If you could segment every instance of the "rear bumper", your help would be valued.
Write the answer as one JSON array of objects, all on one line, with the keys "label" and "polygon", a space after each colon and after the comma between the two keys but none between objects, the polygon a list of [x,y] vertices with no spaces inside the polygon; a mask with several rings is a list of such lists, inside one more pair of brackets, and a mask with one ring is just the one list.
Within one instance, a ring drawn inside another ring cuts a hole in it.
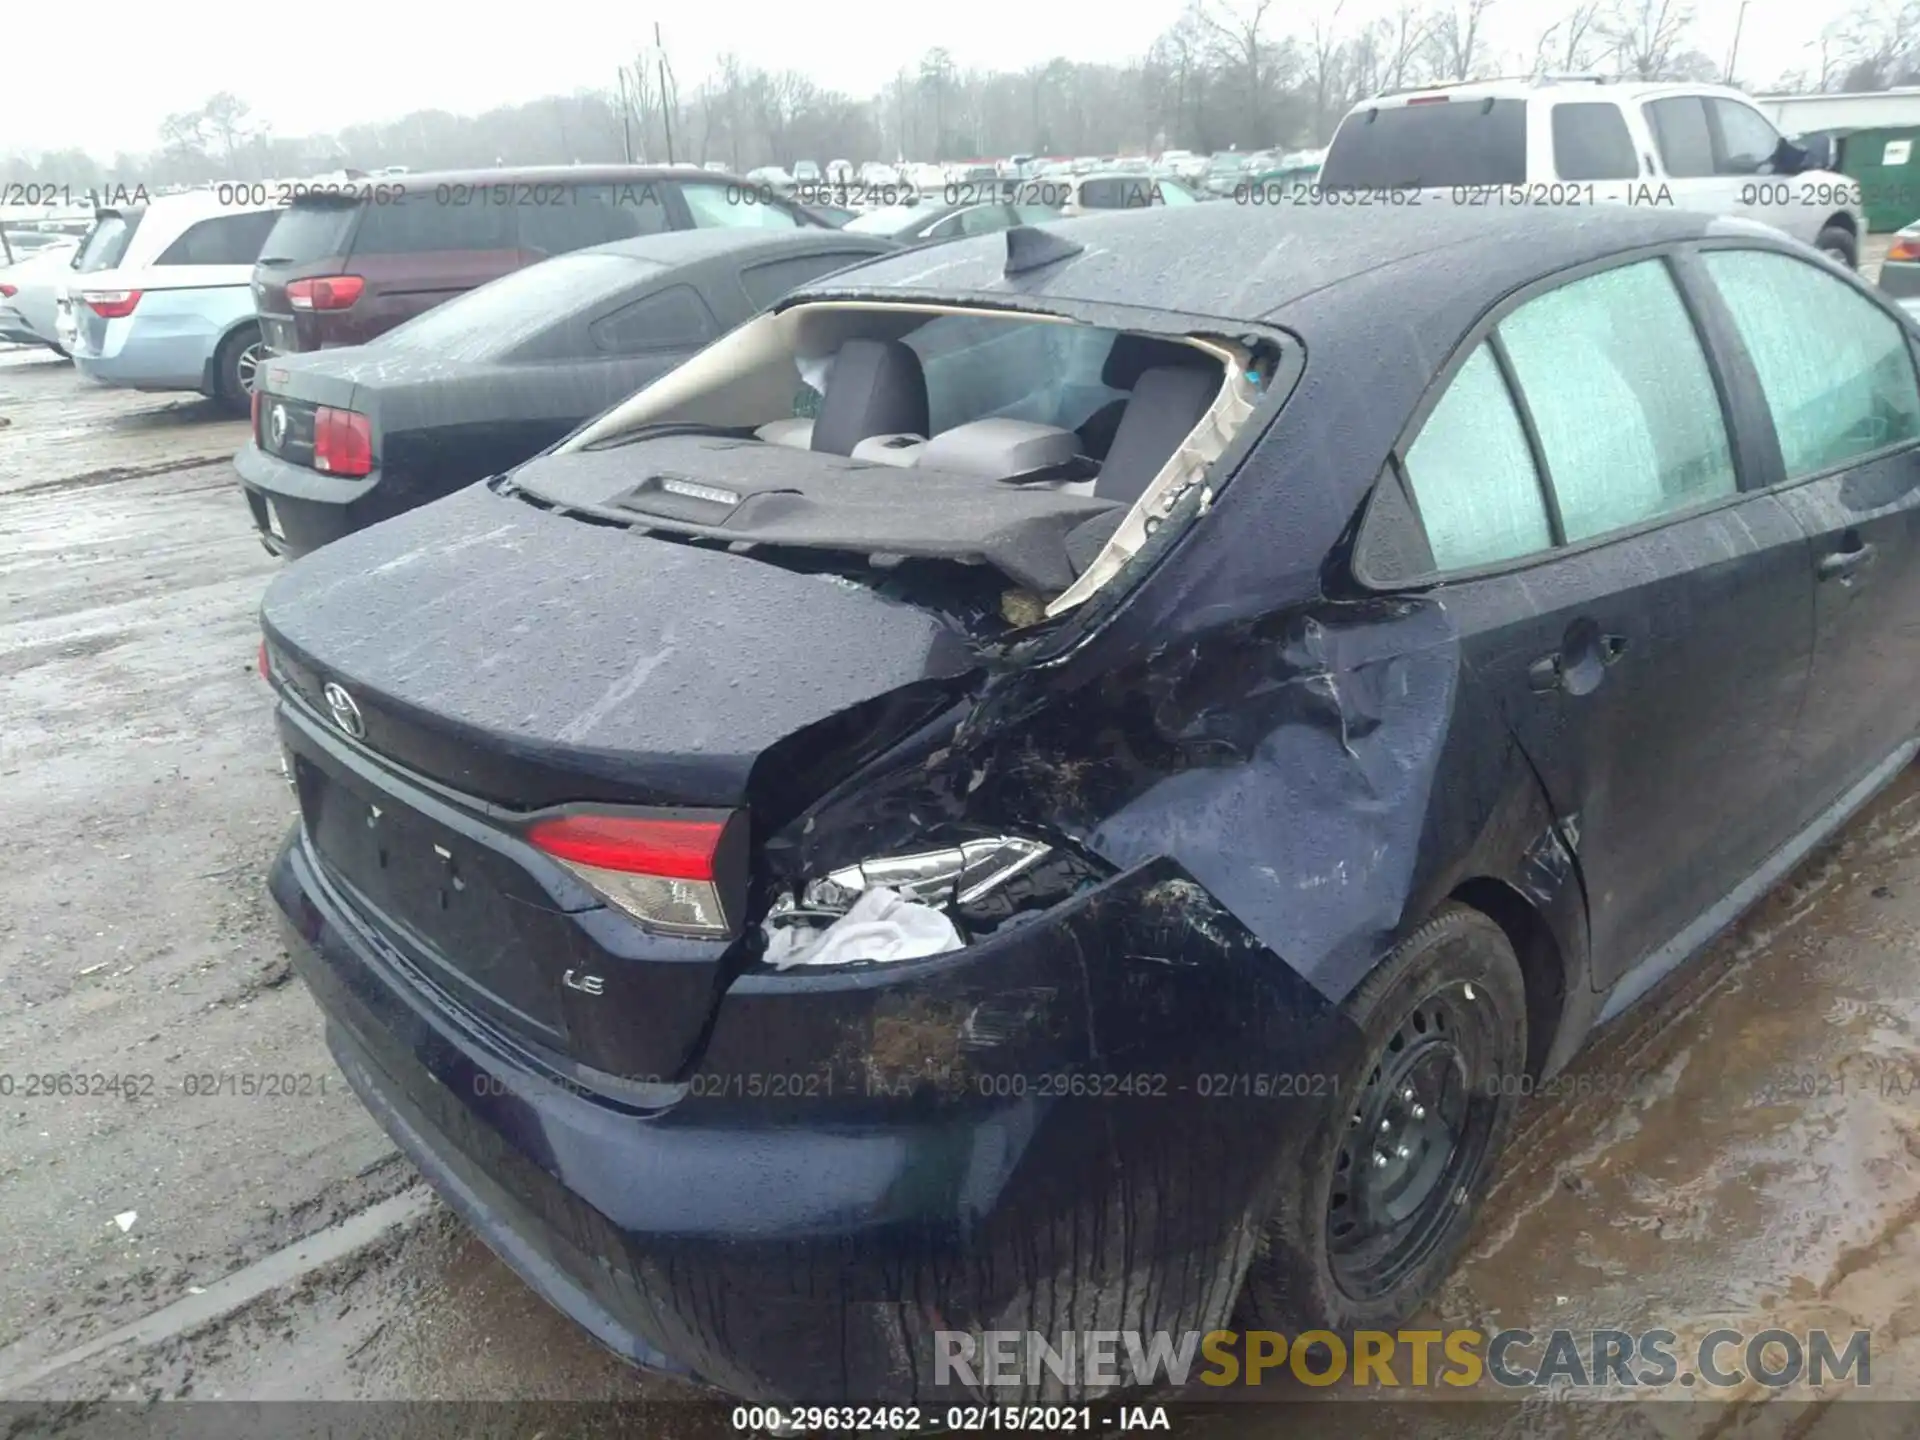
[{"label": "rear bumper", "polygon": [[[250,439],[233,460],[261,540],[274,553],[292,558],[309,552],[408,507],[394,503],[391,484],[383,489],[381,470],[357,480],[322,474],[271,455]],[[285,536],[274,536],[268,521],[266,502],[270,498]]]},{"label": "rear bumper", "polygon": [[1898,262],[1883,262],[1878,277],[1879,288],[1891,297],[1902,301],[1920,299],[1920,263]]},{"label": "rear bumper", "polygon": [[[1270,953],[1241,945],[1183,970],[1163,957],[1181,938],[1138,903],[1169,877],[1135,871],[981,947],[889,975],[742,978],[724,999],[703,1059],[680,1098],[646,1113],[538,1077],[470,1016],[426,991],[330,881],[298,826],[278,856],[269,881],[296,967],[326,1014],[330,1046],[354,1090],[440,1193],[534,1289],[626,1359],[764,1401],[920,1403],[966,1398],[936,1384],[936,1332],[1040,1329],[1056,1346],[1066,1330],[1204,1331],[1227,1324],[1274,1180],[1325,1113],[1326,1099],[1238,1093],[1231,1078],[1256,1072],[1332,1073],[1351,1056],[1352,1030]],[[1084,1398],[1055,1384],[1051,1393],[994,1391],[994,1400]],[[748,1098],[778,1078],[781,1098]],[[1101,1093],[1071,1093],[1070,1072]],[[1116,1075],[1159,1079],[1118,1089]]]}]

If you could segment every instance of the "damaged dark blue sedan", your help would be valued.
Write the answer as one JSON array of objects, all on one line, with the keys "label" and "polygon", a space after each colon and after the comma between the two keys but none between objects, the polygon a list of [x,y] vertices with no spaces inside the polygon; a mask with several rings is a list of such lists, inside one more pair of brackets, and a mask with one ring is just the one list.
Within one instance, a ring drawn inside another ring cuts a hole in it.
[{"label": "damaged dark blue sedan", "polygon": [[965,1387],[937,1362],[982,1331],[1206,1331],[1232,1322],[1345,1331],[1394,1323],[1435,1292],[1463,1242],[1522,1093],[1735,916],[1912,758],[1920,712],[1920,333],[1861,282],[1766,228],[1675,211],[1289,210],[1211,206],[1086,218],[889,257],[808,286],[512,473],[340,541],[290,567],[265,598],[263,658],[301,811],[270,882],[344,1074],[440,1192],[532,1286],[623,1356],[762,1400],[926,1402]]}]

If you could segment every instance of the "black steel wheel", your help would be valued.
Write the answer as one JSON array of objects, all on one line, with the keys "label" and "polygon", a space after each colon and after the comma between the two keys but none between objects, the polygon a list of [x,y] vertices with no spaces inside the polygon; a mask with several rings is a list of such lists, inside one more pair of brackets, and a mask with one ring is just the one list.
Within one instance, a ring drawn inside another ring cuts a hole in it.
[{"label": "black steel wheel", "polygon": [[1283,1163],[1274,1204],[1243,1291],[1241,1309],[1245,1325],[1289,1332],[1323,1328],[1338,1333],[1399,1323],[1429,1301],[1446,1278],[1468,1233],[1511,1123],[1527,1055],[1525,983],[1507,935],[1487,915],[1451,902],[1400,943],[1355,992],[1345,1007],[1358,1032],[1357,1055],[1302,1154]]}]

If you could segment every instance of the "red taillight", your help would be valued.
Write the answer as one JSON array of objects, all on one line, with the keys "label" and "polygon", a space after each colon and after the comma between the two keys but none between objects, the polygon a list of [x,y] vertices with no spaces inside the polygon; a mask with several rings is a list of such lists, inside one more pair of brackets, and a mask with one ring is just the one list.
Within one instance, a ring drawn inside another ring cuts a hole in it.
[{"label": "red taillight", "polygon": [[103,290],[99,291],[81,291],[80,299],[98,315],[106,319],[123,318],[133,313],[141,297],[141,290]]},{"label": "red taillight", "polygon": [[538,822],[526,833],[530,844],[557,860],[608,903],[644,924],[670,933],[717,938],[729,934],[729,921],[716,872],[727,821],[662,819],[599,815],[574,815]]},{"label": "red taillight", "polygon": [[640,819],[584,815],[538,822],[528,833],[529,842],[552,856],[598,869],[678,879],[711,881],[724,822]]},{"label": "red taillight", "polygon": [[[1885,260],[1908,262],[1920,261],[1920,236],[1906,237],[1897,235],[1886,254]],[[6,287],[0,285],[0,293],[6,293]]]},{"label": "red taillight", "polygon": [[1404,103],[1410,106],[1415,105],[1441,103],[1447,103],[1451,97],[1444,95],[1429,95],[1408,98]]},{"label": "red taillight", "polygon": [[357,301],[364,289],[364,278],[351,275],[335,276],[297,280],[287,286],[288,301],[294,310],[329,311],[349,308]]},{"label": "red taillight", "polygon": [[0,298],[11,298],[18,293],[17,287],[11,284],[0,282]]},{"label": "red taillight", "polygon": [[260,644],[257,661],[258,672],[263,680],[271,681],[271,670],[267,643],[263,638]]},{"label": "red taillight", "polygon": [[321,406],[315,416],[313,467],[326,473],[352,478],[365,477],[372,470],[371,429],[367,417],[354,412]]}]

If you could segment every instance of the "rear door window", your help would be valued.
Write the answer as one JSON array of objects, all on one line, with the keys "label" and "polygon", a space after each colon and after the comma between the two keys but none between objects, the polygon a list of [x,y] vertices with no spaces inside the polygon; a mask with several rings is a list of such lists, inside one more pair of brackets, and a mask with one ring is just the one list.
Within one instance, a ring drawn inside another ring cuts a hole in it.
[{"label": "rear door window", "polygon": [[1634,179],[1638,176],[1639,166],[1634,144],[1619,106],[1610,102],[1559,103],[1552,107],[1551,122],[1556,174],[1560,180],[1582,182]]},{"label": "rear door window", "polygon": [[656,351],[698,348],[718,335],[718,324],[699,292],[689,285],[678,285],[643,298],[593,323],[591,329],[595,343],[606,353],[638,354]]},{"label": "rear door window", "polygon": [[521,246],[549,257],[620,239],[660,233],[672,227],[657,186],[643,185],[586,185],[555,189],[535,187],[536,193],[555,202],[516,206]]},{"label": "rear door window", "polygon": [[1720,143],[1716,158],[1717,174],[1748,176],[1771,172],[1773,159],[1782,137],[1758,111],[1732,100],[1713,98],[1706,102],[1719,131]]},{"label": "rear door window", "polygon": [[262,247],[278,218],[276,210],[216,217],[192,224],[163,252],[155,263],[159,265],[253,265],[260,255]]},{"label": "rear door window", "polygon": [[1488,345],[1482,343],[1467,360],[1425,422],[1406,456],[1405,469],[1438,571],[1462,570],[1517,558],[1551,547],[1552,535],[1542,487],[1517,408]]},{"label": "rear door window", "polygon": [[929,393],[931,431],[936,434],[976,419],[1005,416],[1074,430],[1097,409],[1126,393],[1107,386],[1102,375],[1116,336],[1111,330],[1081,325],[1018,323],[990,317],[940,316],[905,336],[905,342],[921,359]]},{"label": "rear door window", "polygon": [[1737,488],[1726,426],[1707,359],[1666,263],[1654,260],[1622,266],[1562,286],[1524,304],[1498,326],[1515,378],[1532,418],[1568,542],[1576,542],[1733,494]]},{"label": "rear door window", "polygon": [[393,329],[370,343],[388,348],[441,354],[451,359],[480,360],[498,358],[533,337],[644,279],[658,265],[619,255],[573,253],[522,268],[447,301]]},{"label": "rear door window", "polygon": [[1673,178],[1697,178],[1715,174],[1714,153],[1705,104],[1699,97],[1677,97],[1650,102],[1644,108],[1655,137],[1665,172]]},{"label": "rear door window", "polygon": [[1920,439],[1920,385],[1916,381],[1913,355],[1897,322],[1842,281],[1797,258],[1765,251],[1723,250],[1706,253],[1705,264],[1729,308],[1759,375],[1790,480],[1809,476],[1887,447]]},{"label": "rear door window", "polygon": [[364,215],[353,244],[353,254],[404,254],[461,251],[504,251],[518,249],[513,206],[495,201],[488,186],[446,187],[446,198],[430,194],[410,194],[385,203],[363,202]]},{"label": "rear door window", "polygon": [[701,184],[688,184],[681,187],[695,228],[797,228],[802,224],[795,214],[781,206],[768,203],[748,187]]},{"label": "rear door window", "polygon": [[305,264],[348,254],[349,238],[360,209],[357,205],[336,203],[301,203],[297,201],[279,213],[258,256],[262,263]]},{"label": "rear door window", "polygon": [[1526,100],[1450,98],[1430,102],[1378,107],[1352,113],[1340,124],[1321,170],[1318,182],[1323,189],[1401,189],[1483,184],[1511,185],[1526,182]]},{"label": "rear door window", "polygon": [[144,209],[127,212],[114,212],[103,215],[96,221],[73,260],[73,269],[83,272],[94,272],[109,269],[119,264],[145,215]]}]

